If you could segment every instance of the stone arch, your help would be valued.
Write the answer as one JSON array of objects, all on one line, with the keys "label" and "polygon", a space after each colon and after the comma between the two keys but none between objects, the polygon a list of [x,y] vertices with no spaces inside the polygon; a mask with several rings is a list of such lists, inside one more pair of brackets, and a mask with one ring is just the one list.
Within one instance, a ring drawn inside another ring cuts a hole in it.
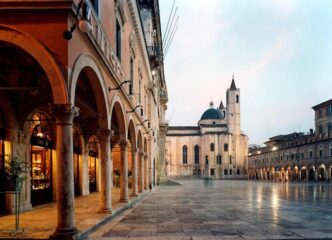
[{"label": "stone arch", "polygon": [[127,132],[127,137],[130,142],[132,148],[136,148],[137,146],[137,141],[135,125],[133,120],[130,116],[129,119],[130,119],[129,122]]},{"label": "stone arch", "polygon": [[[111,125],[112,125],[112,120],[117,121],[118,127],[118,134],[120,134],[120,136],[118,137],[125,138],[127,135],[127,124],[125,114],[125,109],[123,104],[119,96],[117,95],[113,97],[110,107],[111,110],[110,115]],[[113,129],[115,126],[111,126],[112,131]]]},{"label": "stone arch", "polygon": [[308,180],[311,181],[315,181],[315,172],[316,170],[314,165],[312,165],[309,167],[308,176]]},{"label": "stone arch", "polygon": [[0,25],[0,41],[13,45],[21,49],[26,52],[30,55],[38,62],[45,73],[51,86],[52,91],[53,95],[53,99],[54,103],[60,104],[68,103],[68,94],[65,80],[63,75],[56,61],[49,51],[43,45],[30,35],[15,28],[4,25]]},{"label": "stone arch", "polygon": [[98,113],[100,113],[99,122],[101,128],[105,128],[109,129],[110,125],[109,116],[108,92],[102,72],[95,59],[87,53],[82,53],[76,60],[74,64],[72,72],[70,77],[70,81],[69,85],[70,87],[69,91],[70,95],[70,102],[75,106],[76,89],[80,75],[84,71],[88,71],[90,76],[89,81],[92,87],[92,90],[95,96],[95,101],[96,99]]}]

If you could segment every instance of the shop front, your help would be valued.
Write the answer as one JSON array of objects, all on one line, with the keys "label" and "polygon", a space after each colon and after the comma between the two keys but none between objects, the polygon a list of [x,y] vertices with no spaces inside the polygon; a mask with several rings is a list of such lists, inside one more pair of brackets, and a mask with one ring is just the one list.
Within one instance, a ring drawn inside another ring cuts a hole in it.
[{"label": "shop front", "polygon": [[91,137],[89,140],[89,150],[88,163],[89,181],[89,191],[90,193],[98,191],[97,190],[97,169],[96,169],[98,153],[97,150],[97,143],[94,137]]},{"label": "shop front", "polygon": [[53,200],[52,191],[52,137],[51,129],[47,120],[46,116],[40,113],[33,114],[33,120],[30,127],[31,137],[30,141],[31,147],[31,202],[32,206],[34,206],[50,202]]}]

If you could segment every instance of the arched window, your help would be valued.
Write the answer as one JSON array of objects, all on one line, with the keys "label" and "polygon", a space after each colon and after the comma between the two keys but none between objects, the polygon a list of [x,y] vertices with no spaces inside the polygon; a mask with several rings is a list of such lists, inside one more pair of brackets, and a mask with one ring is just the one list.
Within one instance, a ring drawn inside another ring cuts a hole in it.
[{"label": "arched window", "polygon": [[183,147],[183,164],[187,164],[188,163],[187,154],[187,147],[185,144]]},{"label": "arched window", "polygon": [[208,156],[206,156],[205,160],[205,164],[208,165],[209,163]]},{"label": "arched window", "polygon": [[239,103],[239,95],[236,95],[236,103]]},{"label": "arched window", "polygon": [[319,146],[319,156],[322,157],[323,155],[323,146],[321,143]]},{"label": "arched window", "polygon": [[228,150],[228,144],[224,144],[224,151],[227,152]]},{"label": "arched window", "polygon": [[210,151],[215,151],[215,147],[214,143],[211,143],[210,146]]},{"label": "arched window", "polygon": [[197,144],[194,149],[194,152],[195,164],[199,164],[199,147]]},{"label": "arched window", "polygon": [[313,151],[311,145],[309,148],[309,157],[312,158],[313,156]]}]

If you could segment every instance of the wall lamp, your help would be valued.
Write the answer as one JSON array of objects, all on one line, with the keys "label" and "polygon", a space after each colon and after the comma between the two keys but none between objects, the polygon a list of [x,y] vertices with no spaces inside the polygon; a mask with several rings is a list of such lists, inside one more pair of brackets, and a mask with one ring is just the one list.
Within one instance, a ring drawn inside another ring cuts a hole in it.
[{"label": "wall lamp", "polygon": [[143,106],[141,105],[137,105],[135,108],[130,111],[127,111],[127,113],[131,113],[136,111],[137,108],[138,110],[138,108]]},{"label": "wall lamp", "polygon": [[124,84],[132,82],[130,81],[132,80],[127,80],[125,81],[120,84],[119,85],[118,87],[114,88],[109,87],[108,91],[109,89],[109,92],[113,90],[117,90],[121,89],[121,88]]},{"label": "wall lamp", "polygon": [[[67,40],[71,40],[72,38],[72,34],[75,30],[77,25],[77,21],[78,21],[79,27],[80,30],[84,33],[90,32],[92,28],[91,23],[91,10],[89,5],[85,0],[81,0],[78,4],[76,13],[75,18],[76,21],[71,28],[63,33],[63,37]],[[79,16],[82,9],[82,13],[80,17]]]},{"label": "wall lamp", "polygon": [[[149,122],[149,119],[144,120],[141,124],[139,124],[136,126],[140,126],[144,125],[145,122]],[[147,124],[150,125],[150,123]]]}]

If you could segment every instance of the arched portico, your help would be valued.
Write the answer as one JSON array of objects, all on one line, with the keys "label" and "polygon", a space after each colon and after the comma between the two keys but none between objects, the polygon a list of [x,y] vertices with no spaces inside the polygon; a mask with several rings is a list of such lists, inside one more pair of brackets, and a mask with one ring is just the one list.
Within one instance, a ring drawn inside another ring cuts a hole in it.
[{"label": "arched portico", "polygon": [[128,130],[128,139],[130,143],[130,147],[128,152],[129,156],[128,155],[130,170],[131,168],[131,178],[132,196],[138,196],[138,170],[137,153],[138,155],[137,149],[137,145],[136,134],[134,122],[132,119],[129,121]]},{"label": "arched portico", "polygon": [[127,135],[127,128],[125,114],[124,116],[125,111],[122,104],[120,100],[116,100],[116,96],[111,106],[111,127],[113,134],[111,141],[112,153],[113,165],[113,169],[114,179],[113,177],[114,186],[120,186],[120,201],[125,202],[129,202],[128,187],[128,157],[127,150],[128,146]]}]

